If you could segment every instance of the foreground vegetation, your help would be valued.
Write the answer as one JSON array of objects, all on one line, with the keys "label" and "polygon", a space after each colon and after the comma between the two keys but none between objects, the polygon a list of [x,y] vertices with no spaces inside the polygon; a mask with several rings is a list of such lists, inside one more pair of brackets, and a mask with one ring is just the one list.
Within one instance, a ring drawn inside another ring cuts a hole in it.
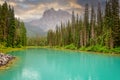
[{"label": "foreground vegetation", "polygon": [[111,54],[120,55],[120,47],[111,49],[109,49],[105,47],[97,45],[96,46],[88,47],[82,47],[78,49],[76,48],[78,47],[76,47],[72,44],[62,47],[60,46],[27,46],[26,49],[33,48],[33,49],[36,48],[42,48],[49,49],[62,50],[68,50],[73,51],[86,52],[100,53],[107,54]]},{"label": "foreground vegetation", "polygon": [[72,44],[62,47],[60,46],[29,46],[18,48],[9,48],[11,47],[7,48],[9,47],[0,48],[0,52],[4,53],[8,53],[12,51],[15,51],[28,49],[43,48],[48,49],[63,50],[69,50],[83,52],[90,52],[95,53],[93,52],[98,53],[109,54],[120,55],[120,47],[111,49],[109,49],[105,47],[97,45],[96,46],[88,47],[82,47],[78,49],[76,48],[78,47],[76,47]]},{"label": "foreground vegetation", "polygon": [[63,48],[73,50],[86,51],[90,51],[88,52],[92,51],[90,52],[96,52],[107,53],[111,53],[120,54],[120,47],[110,49],[104,46],[98,45],[87,47],[82,47],[78,49],[77,50],[77,46],[76,48],[73,44],[71,44],[66,46]]},{"label": "foreground vegetation", "polygon": [[7,47],[3,47],[5,48],[0,48],[0,52],[5,53],[7,53],[13,51],[23,50],[27,48],[25,47],[17,48]]}]

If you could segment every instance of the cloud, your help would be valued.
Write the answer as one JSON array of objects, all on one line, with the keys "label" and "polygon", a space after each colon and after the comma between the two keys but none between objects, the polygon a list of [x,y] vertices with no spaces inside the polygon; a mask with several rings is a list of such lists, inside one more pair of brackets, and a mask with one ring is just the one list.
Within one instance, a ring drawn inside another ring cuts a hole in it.
[{"label": "cloud", "polygon": [[[65,10],[71,13],[73,9],[76,13],[82,14],[84,10],[84,4],[87,3],[91,3],[91,1],[94,1],[95,4],[98,0],[0,0],[0,3],[4,3],[2,2],[7,1],[8,3],[9,4],[13,6],[14,6],[15,12],[16,17],[20,17],[21,19],[25,21],[29,21],[31,20],[40,18],[45,10],[52,8],[56,9],[54,10],[58,10],[60,9]],[[100,0],[103,1],[105,0]]]},{"label": "cloud", "polygon": [[[40,3],[41,2],[31,4],[31,3],[27,3],[27,4],[26,6],[26,2],[21,4],[22,3],[17,4],[16,8],[15,6],[16,17],[20,17],[22,20],[27,21],[31,20],[32,19],[37,19],[41,17],[44,11],[48,9],[53,8],[56,10],[63,9],[61,10],[65,10],[69,12],[73,12],[71,11],[74,10],[78,13],[79,13],[83,12],[80,10],[83,10],[83,7],[78,4],[77,4],[75,0],[62,0],[61,1],[60,3],[59,0],[57,2],[57,0],[53,2],[51,2],[48,0],[49,1],[45,3],[44,1]],[[65,3],[63,4],[62,5],[62,1]],[[31,0],[29,1],[31,2]],[[48,3],[49,2],[51,3]],[[81,11],[78,11],[79,10]]]},{"label": "cloud", "polygon": [[[8,2],[8,4],[15,7],[16,5],[16,3],[12,2]],[[4,2],[4,0],[2,0],[1,2],[0,0],[0,4],[3,4]]]},{"label": "cloud", "polygon": [[77,3],[82,6],[85,6],[85,4],[89,4],[89,6],[94,5],[92,6],[97,7],[99,1],[101,4],[102,5],[104,6],[105,5],[105,1],[107,0],[77,0]]}]

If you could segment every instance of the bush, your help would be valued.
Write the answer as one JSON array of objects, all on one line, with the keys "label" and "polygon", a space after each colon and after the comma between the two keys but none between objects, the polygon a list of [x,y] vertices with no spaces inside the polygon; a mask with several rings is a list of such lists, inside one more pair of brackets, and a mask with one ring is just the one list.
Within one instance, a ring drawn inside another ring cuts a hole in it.
[{"label": "bush", "polygon": [[82,47],[78,50],[85,51],[86,51],[86,47]]},{"label": "bush", "polygon": [[119,53],[120,55],[120,47],[115,48],[111,49],[112,52]]},{"label": "bush", "polygon": [[65,49],[69,49],[73,50],[77,49],[77,46],[76,48],[74,44],[70,44],[70,45],[65,46]]},{"label": "bush", "polygon": [[0,44],[0,48],[5,48],[6,44],[5,42],[1,42]]},{"label": "bush", "polygon": [[93,46],[91,47],[91,51],[100,52],[109,52],[108,48],[104,46],[98,45]]},{"label": "bush", "polygon": [[20,43],[19,45],[13,47],[19,48],[22,48],[23,47]]},{"label": "bush", "polygon": [[84,47],[80,48],[80,50],[84,51],[88,51],[101,52],[110,52],[110,51],[107,47],[99,45],[95,45],[95,46]]}]

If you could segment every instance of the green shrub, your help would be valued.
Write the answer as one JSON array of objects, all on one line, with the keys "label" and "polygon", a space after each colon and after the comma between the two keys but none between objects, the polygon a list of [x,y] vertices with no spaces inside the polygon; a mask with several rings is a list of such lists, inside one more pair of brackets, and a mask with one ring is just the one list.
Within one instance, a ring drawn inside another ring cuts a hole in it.
[{"label": "green shrub", "polygon": [[88,51],[101,52],[110,52],[110,51],[107,47],[99,45],[94,45],[96,46],[83,47],[80,48],[80,50],[84,51]]},{"label": "green shrub", "polygon": [[5,48],[6,44],[5,42],[1,42],[0,44],[0,48]]},{"label": "green shrub", "polygon": [[109,52],[108,48],[104,46],[98,45],[93,46],[91,47],[91,51],[100,52]]},{"label": "green shrub", "polygon": [[86,47],[82,47],[78,50],[85,51],[86,51]]},{"label": "green shrub", "polygon": [[77,46],[76,48],[74,44],[70,44],[70,45],[65,46],[65,49],[69,49],[73,50],[77,49]]},{"label": "green shrub", "polygon": [[120,47],[115,48],[111,49],[112,52],[119,53],[120,55]]},{"label": "green shrub", "polygon": [[14,47],[18,48],[20,48],[24,47],[20,44]]}]

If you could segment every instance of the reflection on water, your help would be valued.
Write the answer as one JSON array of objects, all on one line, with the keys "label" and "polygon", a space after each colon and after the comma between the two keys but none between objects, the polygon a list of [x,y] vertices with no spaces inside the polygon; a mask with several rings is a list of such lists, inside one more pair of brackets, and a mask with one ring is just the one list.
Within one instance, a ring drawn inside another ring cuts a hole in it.
[{"label": "reflection on water", "polygon": [[31,69],[24,69],[22,72],[21,80],[41,80],[40,77],[40,71],[38,74],[38,71],[35,71]]},{"label": "reflection on water", "polygon": [[19,57],[20,59],[15,66],[14,66],[10,69],[6,71],[0,71],[0,80],[120,80],[120,75],[119,77],[120,71],[120,57],[116,57],[99,55],[91,54],[87,54],[75,52],[65,51],[61,51],[45,49],[29,49],[29,50],[13,52],[11,54]]}]

